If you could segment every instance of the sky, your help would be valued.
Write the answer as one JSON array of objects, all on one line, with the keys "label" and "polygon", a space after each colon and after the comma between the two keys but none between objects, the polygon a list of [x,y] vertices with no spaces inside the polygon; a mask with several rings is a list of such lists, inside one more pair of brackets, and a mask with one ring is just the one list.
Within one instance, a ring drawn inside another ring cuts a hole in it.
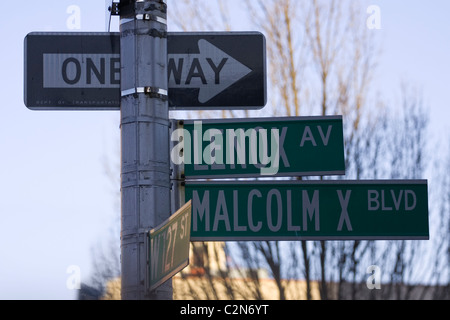
[{"label": "sky", "polygon": [[[3,1],[0,22],[3,44],[0,49],[1,62],[0,91],[2,97],[0,135],[0,299],[76,299],[77,292],[70,285],[71,276],[79,274],[83,282],[88,282],[92,271],[92,250],[112,238],[118,240],[117,225],[120,220],[119,191],[119,166],[120,146],[119,111],[30,111],[23,103],[24,36],[33,31],[58,32],[75,31],[79,32],[106,31],[105,0],[41,0],[37,6],[35,1],[23,0],[20,6],[11,1]],[[381,29],[371,30],[380,34],[383,50],[380,57],[376,82],[381,92],[395,95],[402,80],[406,80],[422,90],[425,104],[429,108],[432,137],[447,140],[450,136],[450,107],[448,102],[450,65],[450,26],[448,19],[450,4],[448,0],[421,1],[373,0],[369,3],[380,7]],[[67,23],[73,13],[73,5],[80,9],[80,25]],[[106,174],[105,164],[113,170],[113,176]]]}]

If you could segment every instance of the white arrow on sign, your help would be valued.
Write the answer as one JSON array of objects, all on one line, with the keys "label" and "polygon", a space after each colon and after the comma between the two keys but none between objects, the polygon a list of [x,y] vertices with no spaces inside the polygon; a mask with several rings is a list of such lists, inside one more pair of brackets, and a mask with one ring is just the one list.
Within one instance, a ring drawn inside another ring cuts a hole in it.
[{"label": "white arrow on sign", "polygon": [[198,45],[200,52],[199,54],[168,54],[169,67],[169,88],[173,89],[184,88],[200,88],[198,99],[200,103],[205,103],[250,73],[252,70],[207,41],[202,39],[198,41]]}]

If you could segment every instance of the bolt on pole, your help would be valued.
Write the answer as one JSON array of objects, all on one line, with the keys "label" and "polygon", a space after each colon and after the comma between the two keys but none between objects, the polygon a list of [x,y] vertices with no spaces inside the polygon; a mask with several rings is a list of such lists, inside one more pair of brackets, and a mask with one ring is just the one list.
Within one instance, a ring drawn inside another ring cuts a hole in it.
[{"label": "bolt on pole", "polygon": [[153,292],[149,293],[146,287],[147,262],[145,248],[146,232],[164,222],[171,215],[169,136],[168,86],[167,71],[167,6],[164,0],[121,0],[119,5],[120,15],[121,60],[121,228],[121,292],[123,300],[172,300],[173,294],[171,279]]}]

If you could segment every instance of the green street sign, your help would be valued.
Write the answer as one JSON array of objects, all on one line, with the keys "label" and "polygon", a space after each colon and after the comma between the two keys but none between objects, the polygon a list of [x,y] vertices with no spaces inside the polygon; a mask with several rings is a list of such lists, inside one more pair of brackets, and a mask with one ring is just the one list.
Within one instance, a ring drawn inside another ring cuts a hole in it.
[{"label": "green street sign", "polygon": [[302,176],[325,175],[345,175],[343,127],[341,115],[328,117],[299,117],[202,120],[176,121],[171,139],[173,144],[171,155],[172,162],[177,165],[184,165],[181,171],[187,179],[247,177]]},{"label": "green street sign", "polygon": [[160,226],[148,232],[147,242],[146,243],[148,256],[147,257],[148,269],[146,281],[148,290],[152,291],[183,269],[189,264],[190,231],[191,227],[191,202],[188,202],[165,222]]},{"label": "green street sign", "polygon": [[192,220],[191,241],[233,241],[306,240],[394,240],[405,239],[424,240],[429,238],[427,180],[414,181],[406,180],[355,181],[331,180],[327,181],[283,181],[187,182],[185,188],[185,198],[192,201]]}]

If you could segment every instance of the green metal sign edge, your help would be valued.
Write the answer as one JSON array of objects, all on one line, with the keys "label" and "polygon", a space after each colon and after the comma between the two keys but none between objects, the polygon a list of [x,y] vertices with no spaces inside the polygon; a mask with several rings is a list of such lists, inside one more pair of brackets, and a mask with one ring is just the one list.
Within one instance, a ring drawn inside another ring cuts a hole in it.
[{"label": "green metal sign edge", "polygon": [[[361,185],[368,186],[380,186],[384,187],[400,185],[408,186],[408,185],[420,187],[428,187],[428,180],[329,180],[321,181],[317,180],[299,181],[288,180],[282,181],[247,181],[239,180],[235,181],[186,181],[186,187],[190,187],[201,186],[205,188],[209,187],[223,187],[232,186],[241,187],[258,186],[262,187],[291,186],[295,187],[308,186],[341,186],[344,188]],[[369,235],[359,234],[356,232],[351,235],[345,234],[340,236],[330,235],[321,235],[313,236],[309,235],[287,236],[274,235],[254,236],[231,236],[229,237],[222,235],[215,236],[211,235],[206,235],[202,237],[191,235],[191,241],[195,242],[202,241],[279,241],[315,241],[320,240],[329,241],[352,240],[430,240],[429,229],[429,217],[427,217],[427,232],[418,231],[403,235]]]}]

